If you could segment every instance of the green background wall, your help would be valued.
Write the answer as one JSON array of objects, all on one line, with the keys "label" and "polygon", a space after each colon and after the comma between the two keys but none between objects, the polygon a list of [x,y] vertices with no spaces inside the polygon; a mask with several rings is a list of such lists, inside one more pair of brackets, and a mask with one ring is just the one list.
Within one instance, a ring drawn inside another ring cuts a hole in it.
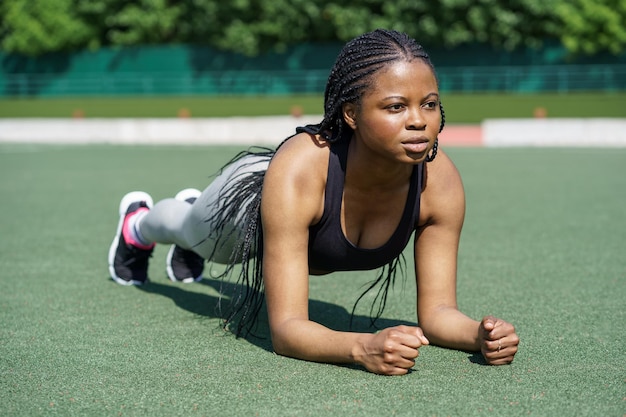
[{"label": "green background wall", "polygon": [[[328,73],[342,45],[338,44],[311,45],[303,44],[291,48],[281,54],[271,53],[252,58],[208,48],[182,45],[170,46],[150,46],[118,49],[110,48],[66,54],[50,54],[34,58],[0,53],[0,97],[102,95],[130,95],[303,94],[318,94],[323,91]],[[589,90],[598,91],[620,91],[626,89],[626,55],[619,56],[603,55],[574,60],[570,58],[562,48],[555,46],[537,50],[524,50],[511,52],[495,51],[481,45],[471,45],[452,50],[436,49],[428,50],[438,72],[442,90],[461,92],[491,91],[512,92],[571,91]]]}]

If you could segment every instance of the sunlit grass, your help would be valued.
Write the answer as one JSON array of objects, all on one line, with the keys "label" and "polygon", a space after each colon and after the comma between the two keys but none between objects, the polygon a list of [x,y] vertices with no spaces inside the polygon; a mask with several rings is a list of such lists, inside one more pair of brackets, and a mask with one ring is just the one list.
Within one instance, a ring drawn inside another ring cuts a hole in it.
[{"label": "sunlit grass", "polygon": [[[297,96],[219,96],[203,97],[199,96],[111,97],[42,98],[38,99],[0,99],[0,117],[67,117],[78,116],[91,118],[144,117],[177,117],[182,113],[192,117],[266,116],[271,115],[287,115],[296,112],[312,115],[323,114],[323,97],[319,95],[301,95]],[[486,118],[519,118],[534,117],[536,110],[544,109],[547,117],[626,117],[626,93],[514,94],[451,94],[443,93],[442,98],[448,123],[479,123]]]}]

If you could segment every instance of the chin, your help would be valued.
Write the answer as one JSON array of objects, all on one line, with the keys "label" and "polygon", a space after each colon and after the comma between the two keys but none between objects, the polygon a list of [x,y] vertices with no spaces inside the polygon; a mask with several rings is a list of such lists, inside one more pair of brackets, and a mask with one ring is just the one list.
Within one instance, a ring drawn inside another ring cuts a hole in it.
[{"label": "chin", "polygon": [[421,163],[425,161],[428,154],[429,153],[417,154],[411,154],[407,153],[405,157],[404,156],[403,161],[407,161],[409,163],[413,164],[417,164]]}]

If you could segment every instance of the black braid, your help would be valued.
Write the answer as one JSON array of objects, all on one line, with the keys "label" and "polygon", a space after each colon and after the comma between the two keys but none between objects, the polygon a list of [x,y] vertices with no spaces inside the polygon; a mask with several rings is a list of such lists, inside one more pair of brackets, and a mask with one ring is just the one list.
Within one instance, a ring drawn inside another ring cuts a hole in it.
[{"label": "black braid", "polygon": [[[235,330],[236,335],[249,334],[253,329],[259,312],[263,304],[262,260],[263,248],[263,238],[260,215],[261,193],[265,174],[264,170],[250,171],[244,169],[245,174],[240,174],[236,170],[221,191],[218,198],[223,204],[220,211],[213,211],[203,221],[212,223],[212,233],[197,244],[199,245],[209,238],[215,241],[213,252],[209,257],[211,261],[216,253],[231,245],[232,241],[236,242],[231,252],[224,271],[217,278],[224,278],[232,273],[236,265],[241,264],[241,269],[227,310],[223,309],[221,296],[216,307],[219,315],[224,318],[225,327],[237,321]],[[269,160],[276,151],[264,148],[258,148],[240,152],[224,166],[226,167],[249,156],[254,155],[253,165],[262,158]],[[223,284],[219,291],[221,295],[226,294]],[[241,164],[241,169],[246,167],[247,162]],[[237,228],[232,227],[236,224]]]},{"label": "black braid", "polygon": [[439,104],[440,108],[440,111],[441,117],[439,133],[442,131],[445,125],[445,114],[443,106],[441,102],[441,100]]},{"label": "black braid", "polygon": [[406,261],[403,255],[401,254],[379,270],[378,276],[374,280],[367,284],[367,288],[361,294],[354,303],[351,314],[350,325],[352,329],[354,314],[359,303],[368,292],[379,286],[380,286],[370,307],[370,326],[375,327],[376,320],[381,316],[384,311],[389,291],[395,284],[396,273],[400,272],[405,279],[404,271],[406,266]]},{"label": "black braid", "polygon": [[[436,138],[430,153],[427,155],[425,161],[428,162],[432,162],[435,158],[437,154],[438,148],[438,138]],[[445,124],[445,113],[442,105],[440,102],[440,107],[441,119],[439,132],[441,132],[442,131]]]}]

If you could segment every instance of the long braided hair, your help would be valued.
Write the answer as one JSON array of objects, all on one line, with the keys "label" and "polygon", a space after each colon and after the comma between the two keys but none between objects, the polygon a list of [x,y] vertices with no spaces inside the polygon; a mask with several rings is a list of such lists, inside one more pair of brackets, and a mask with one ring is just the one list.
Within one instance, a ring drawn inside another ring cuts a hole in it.
[{"label": "long braided hair", "polygon": [[[324,94],[324,117],[319,124],[305,126],[297,129],[296,133],[305,132],[319,136],[330,143],[343,140],[350,140],[352,131],[343,118],[343,105],[347,103],[358,104],[366,90],[371,86],[373,76],[387,65],[401,60],[410,61],[414,59],[422,60],[436,73],[428,55],[416,41],[403,33],[390,30],[378,29],[355,38],[347,43],[340,52],[330,72]],[[225,273],[229,273],[237,260],[241,261],[241,270],[238,280],[240,291],[233,299],[231,312],[226,316],[226,325],[239,316],[235,334],[249,333],[253,328],[263,301],[262,266],[262,229],[260,225],[260,193],[265,171],[257,173],[245,181],[246,186],[253,184],[260,189],[248,207],[244,222],[245,235],[240,237],[239,242],[233,253],[233,261]],[[355,303],[352,310],[353,316],[358,303],[369,291],[379,287],[371,307],[372,324],[382,315],[389,290],[394,285],[397,271],[404,275],[405,260],[401,254],[380,270],[377,278],[370,283]],[[228,203],[234,216],[241,203],[237,196],[250,194],[238,192],[238,184],[233,184],[235,198]],[[433,148],[425,161],[432,161],[437,153],[437,139]],[[440,105],[441,118],[439,132],[443,129],[445,122],[444,108]],[[230,163],[251,153],[245,152],[233,159]],[[271,157],[272,151],[264,150],[264,155]],[[281,143],[277,149],[291,137]],[[254,248],[256,253],[250,253]]]}]

